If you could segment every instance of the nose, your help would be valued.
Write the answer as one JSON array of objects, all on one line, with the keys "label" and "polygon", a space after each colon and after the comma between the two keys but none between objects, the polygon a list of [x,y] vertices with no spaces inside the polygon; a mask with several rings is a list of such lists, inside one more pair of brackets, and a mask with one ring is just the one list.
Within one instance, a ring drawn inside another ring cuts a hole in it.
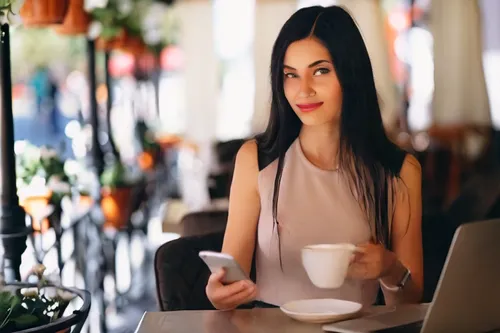
[{"label": "nose", "polygon": [[311,83],[310,79],[306,78],[305,78],[301,80],[300,85],[299,93],[298,94],[298,98],[305,98],[316,95],[315,94],[315,92],[311,84]]}]

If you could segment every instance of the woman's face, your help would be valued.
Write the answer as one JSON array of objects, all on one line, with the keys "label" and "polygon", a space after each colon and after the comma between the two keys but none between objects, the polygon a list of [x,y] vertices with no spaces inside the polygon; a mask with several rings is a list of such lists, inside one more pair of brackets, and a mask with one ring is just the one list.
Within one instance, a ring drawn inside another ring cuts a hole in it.
[{"label": "woman's face", "polygon": [[286,98],[293,109],[304,125],[311,126],[321,125],[329,123],[337,123],[340,118],[342,99],[342,91],[339,80],[336,75],[331,57],[327,49],[316,38],[312,37],[292,43],[288,48],[285,55],[283,67],[284,73],[284,90]]}]

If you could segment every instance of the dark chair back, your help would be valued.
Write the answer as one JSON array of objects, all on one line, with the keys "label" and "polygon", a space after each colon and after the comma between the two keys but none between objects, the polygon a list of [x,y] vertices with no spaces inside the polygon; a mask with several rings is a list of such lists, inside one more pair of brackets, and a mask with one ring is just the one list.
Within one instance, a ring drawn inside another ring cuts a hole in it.
[{"label": "dark chair back", "polygon": [[205,211],[189,213],[183,217],[181,222],[182,230],[182,236],[199,236],[212,233],[217,233],[225,231],[228,215],[227,210],[221,210],[219,211]]},{"label": "dark chair back", "polygon": [[183,237],[164,244],[157,250],[155,257],[155,272],[157,295],[160,311],[190,310],[197,310],[214,309],[207,297],[205,292],[205,288],[210,272],[204,262],[199,258],[198,253],[203,250],[220,251],[222,246],[223,237],[223,233],[215,233],[201,236]]},{"label": "dark chair back", "polygon": [[[206,250],[219,252],[221,251],[224,234],[220,232],[200,236],[182,237],[164,244],[157,250],[155,257],[155,273],[158,303],[161,311],[190,310],[205,310],[214,309],[206,295],[205,289],[210,273],[208,268],[198,255],[199,251]],[[255,282],[255,266],[253,262],[250,277]]]}]

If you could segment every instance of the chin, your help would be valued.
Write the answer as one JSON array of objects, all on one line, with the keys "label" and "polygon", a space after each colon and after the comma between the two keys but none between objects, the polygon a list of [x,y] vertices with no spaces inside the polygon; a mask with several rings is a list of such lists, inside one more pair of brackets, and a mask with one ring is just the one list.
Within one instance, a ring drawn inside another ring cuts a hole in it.
[{"label": "chin", "polygon": [[339,119],[332,119],[321,117],[315,116],[312,114],[301,114],[300,113],[299,118],[304,126],[312,126],[310,127],[317,126],[321,126],[321,125],[337,123],[339,122]]}]

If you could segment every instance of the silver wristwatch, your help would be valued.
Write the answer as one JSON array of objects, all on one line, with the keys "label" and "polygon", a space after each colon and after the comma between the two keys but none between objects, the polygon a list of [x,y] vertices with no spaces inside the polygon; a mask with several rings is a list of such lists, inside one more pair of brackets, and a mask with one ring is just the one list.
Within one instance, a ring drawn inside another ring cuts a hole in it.
[{"label": "silver wristwatch", "polygon": [[395,292],[402,290],[410,279],[411,279],[411,273],[409,269],[405,268],[406,269],[405,273],[402,278],[396,285],[397,286],[389,286],[384,283],[381,279],[379,280],[381,285],[386,289],[390,291]]},{"label": "silver wristwatch", "polygon": [[401,289],[403,289],[406,284],[411,278],[411,274],[410,270],[406,268],[406,271],[403,277],[400,282],[399,282],[397,286]]}]

